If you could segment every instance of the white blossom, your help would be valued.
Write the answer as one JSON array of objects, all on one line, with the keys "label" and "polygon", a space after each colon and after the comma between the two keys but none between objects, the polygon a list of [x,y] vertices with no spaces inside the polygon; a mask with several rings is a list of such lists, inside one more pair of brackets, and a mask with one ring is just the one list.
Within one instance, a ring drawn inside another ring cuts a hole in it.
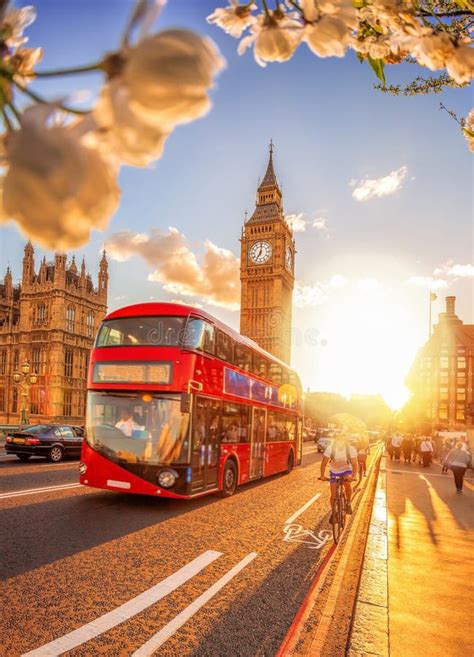
[{"label": "white blossom", "polygon": [[343,57],[347,47],[352,41],[351,35],[346,25],[340,20],[331,16],[322,16],[321,19],[314,23],[305,25],[305,33],[304,40],[312,51],[319,57],[331,57],[329,56]]},{"label": "white blossom", "polygon": [[13,56],[8,59],[8,64],[12,67],[14,72],[13,77],[14,81],[26,86],[34,77],[34,67],[41,61],[43,54],[43,48],[21,48],[16,51]]},{"label": "white blossom", "polygon": [[468,83],[474,78],[474,48],[470,45],[470,41],[468,40],[455,46],[451,56],[446,62],[447,70],[450,76],[459,84]]},{"label": "white blossom", "polygon": [[120,85],[119,81],[113,80],[102,89],[98,103],[93,113],[98,129],[95,135],[99,147],[108,155],[114,158],[116,162],[134,166],[145,166],[161,156],[168,133],[155,125],[145,122],[133,112],[128,96],[128,89]]},{"label": "white blossom", "polygon": [[15,220],[23,232],[34,238],[46,248],[75,248],[88,242],[92,228],[104,228],[117,206],[120,197],[113,169],[106,163],[97,150],[85,146],[71,126],[50,122],[53,107],[37,105],[25,111],[23,115],[20,129],[8,133],[5,137],[6,173],[3,179],[3,220]]},{"label": "white blossom", "polygon": [[240,43],[238,49],[238,54],[243,54],[248,47],[254,45],[254,56],[257,63],[261,66],[265,66],[267,62],[281,62],[286,61],[291,58],[303,37],[304,31],[300,22],[291,17],[283,15],[275,17],[275,11],[273,16],[267,16],[265,13],[257,17],[257,21],[251,28],[251,34],[243,38]]},{"label": "white blossom", "polygon": [[17,48],[27,42],[28,38],[23,36],[24,30],[36,20],[36,10],[34,6],[28,6],[18,9],[9,6],[7,10],[4,18],[0,27],[8,33],[4,43],[10,48]]},{"label": "white blossom", "polygon": [[180,123],[186,123],[202,116],[209,110],[211,104],[207,94],[213,83],[213,78],[224,66],[224,61],[217,48],[212,41],[187,30],[175,29],[164,31],[144,39],[124,52],[125,62],[123,69],[116,78],[126,90],[131,112],[149,125],[153,125],[165,132]]},{"label": "white blossom", "polygon": [[469,146],[470,151],[474,153],[474,109],[472,109],[466,119],[464,128],[464,133]]},{"label": "white blossom", "polygon": [[207,17],[207,23],[215,24],[220,27],[227,33],[234,37],[239,38],[245,29],[255,23],[257,19],[251,15],[251,11],[257,8],[255,4],[247,5],[242,5],[236,0],[230,0],[229,6],[224,8],[216,8],[214,12]]}]

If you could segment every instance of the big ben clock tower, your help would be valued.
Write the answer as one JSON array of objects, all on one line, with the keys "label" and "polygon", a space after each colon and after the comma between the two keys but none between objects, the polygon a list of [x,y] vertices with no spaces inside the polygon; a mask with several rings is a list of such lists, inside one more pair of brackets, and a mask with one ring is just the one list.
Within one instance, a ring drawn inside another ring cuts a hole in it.
[{"label": "big ben clock tower", "polygon": [[264,177],[257,190],[257,198],[255,210],[243,227],[241,241],[241,318],[240,329],[241,333],[253,339],[265,349],[289,364],[291,356],[291,340],[292,296],[294,284],[294,269],[295,243],[291,229],[284,217],[281,191],[277,182],[273,165],[273,145],[271,141],[268,166]]}]

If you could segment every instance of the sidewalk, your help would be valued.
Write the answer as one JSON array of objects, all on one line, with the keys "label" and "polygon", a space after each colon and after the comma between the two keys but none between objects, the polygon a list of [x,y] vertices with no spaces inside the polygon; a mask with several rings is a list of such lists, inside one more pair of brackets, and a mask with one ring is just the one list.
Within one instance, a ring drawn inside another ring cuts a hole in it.
[{"label": "sidewalk", "polygon": [[464,657],[472,653],[473,637],[472,629],[474,606],[472,592],[474,577],[474,497],[473,472],[469,469],[463,495],[456,495],[452,474],[442,475],[438,464],[425,469],[415,464],[408,465],[382,461],[349,650],[350,657],[360,657],[372,655],[398,657],[422,656],[439,657]]}]

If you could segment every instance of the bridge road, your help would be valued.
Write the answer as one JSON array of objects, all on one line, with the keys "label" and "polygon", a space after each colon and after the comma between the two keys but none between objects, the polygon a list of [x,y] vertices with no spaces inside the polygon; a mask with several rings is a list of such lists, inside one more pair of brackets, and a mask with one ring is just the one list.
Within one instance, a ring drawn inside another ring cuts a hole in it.
[{"label": "bridge road", "polygon": [[[37,459],[24,464],[5,459],[0,464],[0,544],[3,612],[0,617],[1,654],[10,657],[17,655],[143,655],[246,656],[275,654],[331,541],[328,522],[328,485],[318,481],[320,456],[313,443],[305,444],[302,465],[291,472],[242,487],[233,497],[224,499],[216,495],[186,502],[119,494],[77,486],[77,462],[49,465]],[[313,532],[299,542],[283,540],[292,536],[285,532],[289,520]]]}]

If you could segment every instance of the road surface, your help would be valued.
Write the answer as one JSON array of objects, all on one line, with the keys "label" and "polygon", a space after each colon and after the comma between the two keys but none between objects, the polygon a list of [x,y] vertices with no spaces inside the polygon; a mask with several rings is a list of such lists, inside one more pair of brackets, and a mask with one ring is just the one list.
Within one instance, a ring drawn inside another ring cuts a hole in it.
[{"label": "road surface", "polygon": [[[216,495],[187,502],[148,498],[86,488],[77,485],[77,461],[53,465],[37,459],[22,465],[12,457],[0,456],[0,538],[3,611],[0,620],[3,654],[11,657],[30,653],[36,656],[66,654],[71,657],[96,655],[233,656],[274,655],[285,635],[332,540],[328,529],[328,485],[318,481],[320,456],[312,443],[305,445],[303,464],[288,475],[280,475],[240,488],[233,497],[224,499]],[[287,527],[295,524],[312,531],[299,541]]]}]

